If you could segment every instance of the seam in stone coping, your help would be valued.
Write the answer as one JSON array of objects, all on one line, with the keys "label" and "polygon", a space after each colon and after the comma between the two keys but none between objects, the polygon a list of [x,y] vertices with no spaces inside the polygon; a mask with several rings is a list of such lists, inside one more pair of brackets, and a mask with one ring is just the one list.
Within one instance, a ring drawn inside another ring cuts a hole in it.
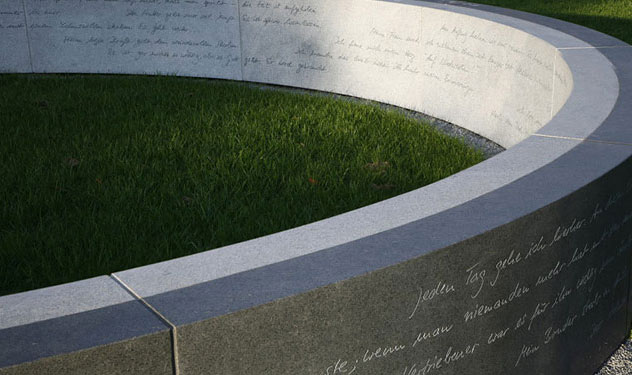
[{"label": "seam in stone coping", "polygon": [[29,56],[29,61],[32,74],[34,71],[32,53],[31,48],[30,35],[26,9],[25,0],[22,0],[23,10],[24,16],[25,26],[27,41]]},{"label": "seam in stone coping", "polygon": [[128,285],[122,280],[114,274],[110,274],[109,276],[130,294],[147,307],[151,311],[160,319],[166,324],[170,327],[171,345],[172,349],[173,375],[180,375],[179,368],[177,332],[177,327],[166,317],[150,304],[142,297],[137,293]]},{"label": "seam in stone coping", "polygon": [[548,138],[561,139],[578,141],[585,142],[589,142],[606,144],[621,145],[628,146],[632,146],[632,143],[621,142],[613,141],[602,140],[583,138],[575,137],[559,136],[534,133],[533,136]]},{"label": "seam in stone coping", "polygon": [[632,45],[622,46],[624,45],[619,45],[615,46],[601,46],[581,47],[559,47],[556,49],[561,50],[571,50],[590,49],[604,49],[625,48],[632,48]]},{"label": "seam in stone coping", "polygon": [[[628,308],[626,312],[626,316],[627,328],[630,331],[632,323],[631,321],[632,309]],[[629,281],[628,284],[627,292],[628,300],[628,306],[630,305],[630,297],[632,290],[632,282]],[[632,253],[631,251],[628,260],[628,264],[632,264]],[[618,354],[618,350],[613,356],[609,357],[608,362],[615,356]]]}]

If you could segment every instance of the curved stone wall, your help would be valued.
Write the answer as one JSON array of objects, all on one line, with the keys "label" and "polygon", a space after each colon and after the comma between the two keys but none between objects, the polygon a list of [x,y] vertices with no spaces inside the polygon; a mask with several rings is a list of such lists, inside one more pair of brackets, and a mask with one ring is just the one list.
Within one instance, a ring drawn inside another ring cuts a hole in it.
[{"label": "curved stone wall", "polygon": [[572,76],[558,50],[551,44],[522,30],[466,14],[414,4],[356,1],[342,3],[338,1],[244,2],[240,4],[223,2],[101,1],[50,0],[25,2],[12,0],[6,11],[7,25],[29,25],[28,29],[12,27],[11,35],[2,41],[12,50],[21,45],[19,53],[6,55],[1,67],[7,71],[166,74],[235,79],[309,88],[377,100],[419,111],[453,122],[487,137],[506,147],[514,145],[547,123],[565,102],[572,88]]},{"label": "curved stone wall", "polygon": [[498,156],[430,186],[320,222],[208,252],[65,285],[0,297],[0,374],[174,374],[464,374],[592,374],[629,333],[631,316],[630,267],[632,252],[632,73],[632,46],[577,25],[516,11],[464,3],[358,0],[340,1],[116,0],[6,0],[0,4],[0,51],[0,71],[165,74],[233,79],[308,88],[367,98],[423,112],[467,128],[509,148]]}]

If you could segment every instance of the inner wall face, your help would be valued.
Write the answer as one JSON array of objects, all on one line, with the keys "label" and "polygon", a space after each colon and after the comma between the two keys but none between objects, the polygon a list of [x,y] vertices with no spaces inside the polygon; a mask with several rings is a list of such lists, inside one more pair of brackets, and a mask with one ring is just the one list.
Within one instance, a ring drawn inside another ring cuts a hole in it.
[{"label": "inner wall face", "polygon": [[[11,0],[16,14],[2,16],[18,23],[28,21],[34,72],[65,72],[167,74],[235,79],[310,88],[377,100],[419,111],[454,123],[484,136],[506,147],[512,146],[544,125],[561,108],[573,87],[570,72],[554,47],[524,32],[495,23],[465,15],[417,6],[364,0],[336,1],[243,1],[239,3],[219,1],[163,3],[157,2],[46,0],[25,0],[26,16],[18,7],[19,1]],[[28,50],[24,49],[15,58],[1,57],[2,69],[28,69]],[[26,38],[26,29],[17,27],[11,31],[13,38]]]},{"label": "inner wall face", "polygon": [[463,126],[506,147],[511,146],[543,126],[567,99],[572,88],[572,78],[567,68],[555,73],[555,61],[559,58],[557,50],[548,44],[524,32],[484,20],[445,11],[400,4],[373,2],[369,8],[365,1],[342,2],[330,0],[316,3],[307,1],[280,2],[281,6],[265,8],[250,4],[241,7],[245,80],[300,86],[372,99],[424,112]]},{"label": "inner wall face", "polygon": [[71,72],[152,74],[210,77],[234,79],[240,79],[240,52],[238,11],[235,5],[226,4],[222,1],[146,1],[88,1],[66,0],[26,0],[26,9],[30,35],[34,72]]},{"label": "inner wall face", "polygon": [[31,72],[28,47],[27,32],[23,4],[21,0],[5,0],[1,3],[0,22],[0,54],[0,72]]}]

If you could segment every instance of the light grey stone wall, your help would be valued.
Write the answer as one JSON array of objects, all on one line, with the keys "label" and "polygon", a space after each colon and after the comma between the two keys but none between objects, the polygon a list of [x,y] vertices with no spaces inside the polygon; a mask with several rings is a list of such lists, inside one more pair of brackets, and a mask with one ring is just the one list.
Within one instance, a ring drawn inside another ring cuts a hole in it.
[{"label": "light grey stone wall", "polygon": [[423,10],[423,38],[424,50],[423,81],[418,86],[425,91],[422,111],[457,124],[468,124],[468,128],[506,147],[514,145],[544,125],[551,117],[553,93],[553,76],[557,51],[553,46],[520,30],[470,16],[429,8]]},{"label": "light grey stone wall", "polygon": [[415,4],[362,0],[334,1],[284,0],[140,1],[12,0],[2,5],[3,42],[12,53],[0,56],[0,69],[12,71],[108,73],[135,74],[157,74],[235,79],[315,89],[380,101],[418,111],[449,121],[486,137],[505,147],[514,145],[539,129],[563,106],[573,86],[572,76],[556,47],[524,31],[472,15]]},{"label": "light grey stone wall", "polygon": [[235,1],[140,1],[130,0],[110,1],[102,0],[88,1],[66,0],[25,0],[29,26],[34,72],[54,72],[119,73],[134,74],[155,74],[240,79],[240,51],[238,13]]},{"label": "light grey stone wall", "polygon": [[[240,5],[245,80],[311,88],[381,101],[419,111],[450,121],[482,135],[506,147],[516,144],[548,122],[565,101],[572,88],[572,78],[554,46],[525,32],[487,20],[443,10],[396,3],[374,2],[369,7],[366,0],[316,2],[287,0],[283,1],[243,1]],[[561,67],[556,73],[554,66],[559,57]],[[559,93],[553,92],[557,84]]]},{"label": "light grey stone wall", "polygon": [[558,50],[554,59],[555,75],[553,82],[553,89],[551,114],[551,118],[558,113],[567,101],[573,89],[573,76],[571,71],[561,52]]},{"label": "light grey stone wall", "polygon": [[369,7],[366,1],[283,1],[242,1],[240,6],[243,41],[244,73],[245,80],[310,88],[372,99],[410,108],[418,106],[420,97],[419,78],[421,74],[422,46],[421,7],[373,1]]},{"label": "light grey stone wall", "polygon": [[25,13],[22,0],[1,0],[0,5],[0,72],[31,72],[31,70]]}]

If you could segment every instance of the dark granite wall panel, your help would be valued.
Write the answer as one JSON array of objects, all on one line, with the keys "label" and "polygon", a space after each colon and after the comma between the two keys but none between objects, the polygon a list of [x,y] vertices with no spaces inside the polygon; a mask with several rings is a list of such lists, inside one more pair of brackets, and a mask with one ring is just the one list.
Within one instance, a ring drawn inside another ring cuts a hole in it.
[{"label": "dark granite wall panel", "polygon": [[171,343],[169,327],[138,301],[133,301],[103,308],[0,330],[0,374],[122,374],[126,373],[171,374]]},{"label": "dark granite wall panel", "polygon": [[0,368],[0,374],[5,375],[96,375],[98,374],[113,375],[173,375],[171,355],[171,346],[168,332],[161,332],[118,342],[62,355],[54,356],[8,368]]},{"label": "dark granite wall panel", "polygon": [[[606,176],[555,203],[513,222],[441,250],[361,276],[252,308],[179,327],[179,354],[182,374],[248,374],[295,373],[318,374],[350,373],[371,374],[591,374],[626,336],[632,224],[632,160],[628,160]],[[604,145],[585,145],[588,149]]]}]

